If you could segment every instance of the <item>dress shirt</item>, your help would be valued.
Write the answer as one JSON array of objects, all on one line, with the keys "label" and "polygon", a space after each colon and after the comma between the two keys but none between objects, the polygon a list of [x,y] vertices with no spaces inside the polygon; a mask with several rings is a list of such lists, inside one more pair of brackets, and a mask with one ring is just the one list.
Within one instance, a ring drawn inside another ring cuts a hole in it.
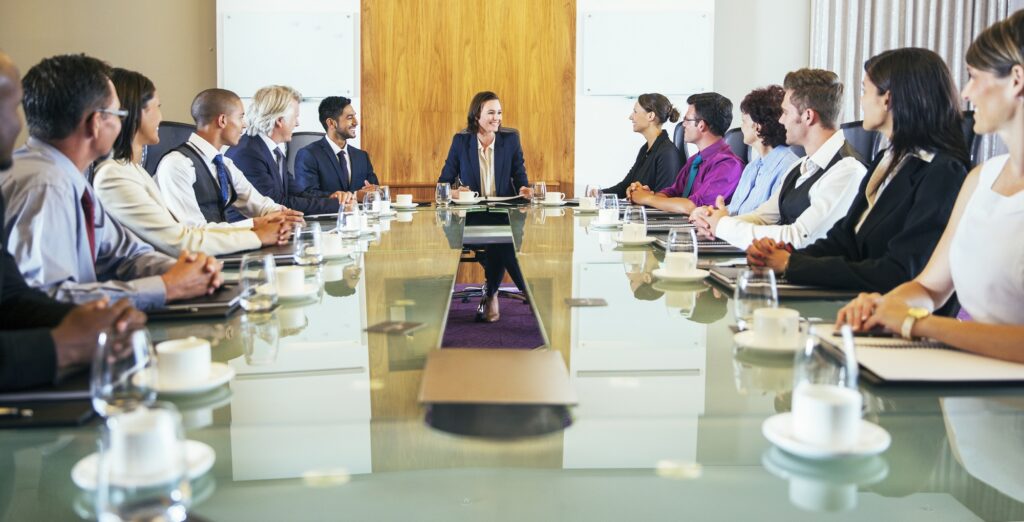
[{"label": "dress shirt", "polygon": [[[825,236],[834,223],[844,216],[858,192],[859,187],[867,168],[854,157],[846,157],[837,162],[809,189],[810,206],[790,225],[780,225],[779,190],[774,191],[769,199],[752,212],[732,217],[723,217],[717,225],[716,236],[739,248],[747,248],[755,239],[768,238],[791,244],[796,248],[804,247]],[[794,186],[799,186],[822,168],[827,166],[846,142],[842,131],[837,131],[811,156],[800,160],[801,173]]]},{"label": "dress shirt", "polygon": [[660,192],[666,196],[672,198],[684,197],[684,192],[690,173],[691,167],[698,156],[702,158],[689,195],[685,197],[697,206],[714,204],[719,194],[729,202],[742,173],[743,163],[731,150],[726,142],[721,139],[688,159],[678,174],[674,183]]},{"label": "dress shirt", "polygon": [[742,214],[753,211],[764,202],[768,200],[771,194],[779,190],[787,174],[799,159],[788,146],[782,145],[773,148],[763,157],[757,157],[745,167],[738,183],[737,188],[728,207],[730,215]]},{"label": "dress shirt", "polygon": [[[190,159],[180,152],[172,151],[161,160],[158,166],[155,178],[169,210],[176,218],[184,224],[196,226],[208,223],[199,208],[193,186],[196,179],[196,171]],[[228,157],[223,155],[223,161],[229,172],[237,195],[233,207],[250,218],[265,215],[285,208],[257,191]],[[188,143],[194,145],[205,161],[211,175],[218,187],[216,167],[213,163],[213,157],[222,153],[197,134],[193,133],[188,139]],[[238,222],[237,225],[246,228],[252,228],[252,219]]]},{"label": "dress shirt", "polygon": [[615,194],[621,198],[625,198],[627,189],[633,182],[638,182],[649,187],[653,191],[658,192],[672,184],[681,167],[678,149],[669,138],[667,132],[663,130],[649,148],[646,142],[641,146],[633,165],[624,179],[614,186],[603,189],[604,193]]},{"label": "dress shirt", "polygon": [[[902,167],[909,156],[904,156],[895,168],[889,169],[894,155],[890,146],[883,154],[882,158],[872,173],[868,182],[865,193],[867,205],[855,227],[855,231],[859,231],[877,201],[894,176]],[[910,154],[930,164],[935,157],[934,153],[918,149]]]},{"label": "dress shirt", "polygon": [[[282,145],[275,142],[266,134],[260,133],[259,136],[268,148],[272,156],[277,160],[279,154],[283,159],[285,156],[285,151],[283,150]],[[286,171],[286,165],[282,165],[279,161],[278,165],[281,173]]]},{"label": "dress shirt", "polygon": [[481,196],[486,197],[493,197],[496,195],[495,190],[494,162],[495,139],[486,147],[484,147],[477,136],[478,152],[480,165],[481,185]]},{"label": "dress shirt", "polygon": [[139,164],[109,159],[100,164],[95,171],[94,190],[110,215],[141,238],[166,254],[177,257],[181,250],[199,251],[216,256],[234,252],[261,248],[262,243],[257,235],[251,229],[228,223],[184,224],[169,211],[157,184],[145,169]]},{"label": "dress shirt", "polygon": [[[115,299],[129,296],[137,308],[148,309],[164,305],[166,294],[161,275],[175,263],[175,259],[156,251],[108,215],[84,176],[64,154],[42,141],[30,138],[26,146],[15,153],[15,164],[2,178],[0,186],[7,205],[5,215],[10,250],[28,284],[64,301],[95,299],[93,292],[102,292]],[[88,242],[85,217],[80,204],[82,193],[91,193],[95,211],[96,258],[93,262]]]},{"label": "dress shirt", "polygon": [[[347,143],[344,147],[339,147],[335,142],[325,135],[324,139],[328,144],[336,158],[341,151],[345,152],[344,156],[346,164],[345,167],[349,177],[348,181],[351,185],[352,173],[352,164],[349,146]],[[359,187],[350,187],[354,193]]]}]

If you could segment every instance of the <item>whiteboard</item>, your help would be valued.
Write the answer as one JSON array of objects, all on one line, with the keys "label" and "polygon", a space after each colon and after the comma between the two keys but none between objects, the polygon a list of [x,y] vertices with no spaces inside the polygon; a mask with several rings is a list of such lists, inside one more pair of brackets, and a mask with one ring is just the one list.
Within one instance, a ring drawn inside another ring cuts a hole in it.
[{"label": "whiteboard", "polygon": [[582,94],[588,96],[637,96],[643,93],[656,92],[666,95],[691,94],[711,90],[713,71],[713,18],[710,12],[691,10],[646,10],[642,11],[596,11],[583,14],[583,73]]},{"label": "whiteboard", "polygon": [[261,87],[273,84],[285,84],[295,88],[308,98],[321,98],[334,95],[353,97],[355,92],[357,54],[355,14],[340,12],[270,12],[226,12],[222,14],[222,47],[223,87],[233,91],[243,98],[249,98]]}]

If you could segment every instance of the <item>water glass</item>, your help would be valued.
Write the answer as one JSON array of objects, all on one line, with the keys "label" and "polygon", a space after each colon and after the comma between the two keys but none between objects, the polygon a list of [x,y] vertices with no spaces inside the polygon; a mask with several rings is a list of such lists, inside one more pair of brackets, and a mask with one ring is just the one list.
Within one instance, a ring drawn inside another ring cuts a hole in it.
[{"label": "water glass", "polygon": [[376,190],[368,191],[364,194],[363,203],[363,209],[364,213],[372,217],[379,215],[382,210],[383,198],[382,194]]},{"label": "water glass", "polygon": [[277,303],[276,263],[273,255],[269,254],[252,253],[243,255],[240,266],[240,282],[242,286],[240,305],[246,312],[261,312],[271,310]]},{"label": "water glass", "polygon": [[391,210],[391,198],[389,186],[383,185],[378,186],[378,191],[381,195],[382,200],[381,203],[381,213],[386,214],[390,214]]},{"label": "water glass", "polygon": [[776,308],[778,304],[778,298],[776,281],[774,271],[767,267],[752,267],[740,271],[737,276],[734,300],[734,312],[738,327],[746,330],[750,325],[753,318],[754,310],[761,308]]},{"label": "water glass", "polygon": [[536,181],[532,186],[532,204],[538,205],[542,203],[545,199],[547,191],[546,183],[542,181]]},{"label": "water glass", "polygon": [[191,488],[188,476],[186,445],[181,415],[171,403],[157,403],[149,407],[143,407],[109,418],[101,429],[97,471],[96,510],[99,521],[185,521],[191,501]]},{"label": "water glass", "polygon": [[296,264],[303,265],[312,265],[321,263],[323,259],[321,236],[321,227],[319,222],[311,221],[304,224],[296,224],[294,228],[293,238],[294,250],[293,257]]},{"label": "water glass", "polygon": [[266,313],[244,314],[240,321],[240,328],[244,354],[246,363],[251,366],[269,365],[275,362],[278,354],[280,330],[278,312]]},{"label": "water glass", "polygon": [[155,399],[158,387],[157,360],[155,352],[148,330],[143,328],[125,332],[107,331],[100,334],[91,369],[90,391],[94,410],[103,417],[108,417],[152,403]]},{"label": "water glass", "polygon": [[602,195],[602,189],[600,185],[589,184],[585,186],[584,194],[583,195],[587,197],[594,197],[596,202]]},{"label": "water glass", "polygon": [[698,258],[698,243],[694,228],[675,227],[669,230],[665,245],[665,269],[669,274],[682,275],[692,273],[697,270]]},{"label": "water glass", "polygon": [[437,183],[435,193],[435,201],[438,206],[448,206],[452,199],[452,186],[447,183]]},{"label": "water glass", "polygon": [[337,229],[342,238],[351,239],[357,238],[360,235],[362,227],[362,218],[357,204],[349,208],[339,210],[337,225]]},{"label": "water glass", "polygon": [[598,222],[604,224],[609,224],[616,223],[619,218],[619,201],[617,195],[613,194],[603,194],[598,201]]}]

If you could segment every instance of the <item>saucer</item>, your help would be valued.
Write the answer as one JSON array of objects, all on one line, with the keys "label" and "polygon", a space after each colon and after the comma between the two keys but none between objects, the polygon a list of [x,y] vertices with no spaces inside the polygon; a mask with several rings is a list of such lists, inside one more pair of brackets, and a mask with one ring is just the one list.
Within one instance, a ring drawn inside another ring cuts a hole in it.
[{"label": "saucer", "polygon": [[452,199],[452,202],[456,204],[463,205],[474,205],[480,203],[481,199],[477,197],[477,199],[470,200],[456,199]]},{"label": "saucer", "polygon": [[[319,290],[319,286],[309,282],[303,284],[303,288],[297,292],[287,293],[278,292],[278,299],[284,301],[296,301],[315,297],[315,296]],[[257,289],[258,293],[267,294],[268,290],[265,285],[260,285]]]},{"label": "saucer", "polygon": [[615,222],[609,223],[604,223],[596,221],[589,223],[591,227],[603,229],[611,229],[620,227],[623,224],[621,220],[616,220]]},{"label": "saucer", "polygon": [[663,292],[688,292],[701,293],[710,290],[710,286],[702,281],[675,282],[664,280],[659,280],[650,285],[654,289]]},{"label": "saucer", "polygon": [[869,421],[861,419],[858,438],[852,447],[842,448],[812,445],[795,438],[792,432],[792,414],[788,412],[775,415],[766,419],[762,425],[762,433],[770,442],[786,452],[803,458],[819,460],[828,459],[871,456],[880,454],[888,448],[891,442],[891,437],[885,429]]},{"label": "saucer", "polygon": [[416,203],[402,204],[396,203],[392,203],[392,208],[402,210],[409,210],[417,208],[419,205]]},{"label": "saucer", "polygon": [[568,202],[563,200],[561,201],[552,202],[546,201],[541,201],[541,204],[544,206],[556,207],[564,205]]},{"label": "saucer", "polygon": [[378,216],[383,217],[389,217],[397,215],[397,211],[394,209],[392,209],[387,212],[382,211],[378,213]]},{"label": "saucer", "polygon": [[[161,383],[160,379],[156,379],[157,384],[156,389],[157,393],[161,395],[195,395],[207,392],[223,385],[231,380],[235,375],[235,370],[225,363],[217,362],[212,362],[210,368],[210,372],[209,376],[205,382],[197,384],[185,385],[178,385],[166,383]],[[143,380],[145,373],[139,373],[132,379],[136,381]]]},{"label": "saucer", "polygon": [[[211,470],[216,460],[215,449],[204,443],[192,440],[185,440],[186,459],[188,466],[188,476],[190,480],[195,480]],[[98,458],[98,453],[92,453],[81,460],[74,466],[71,472],[71,477],[74,484],[84,490],[92,491],[96,489]],[[148,484],[128,484],[135,487],[145,486]]]},{"label": "saucer", "polygon": [[697,269],[689,273],[680,275],[668,274],[663,267],[652,270],[652,275],[656,278],[671,282],[684,282],[699,281],[705,279],[709,274],[709,272],[705,270]]},{"label": "saucer", "polygon": [[733,338],[734,342],[742,348],[764,351],[792,353],[796,352],[800,347],[802,343],[798,341],[794,344],[783,344],[769,343],[758,339],[753,330],[745,330],[735,334]]},{"label": "saucer", "polygon": [[655,237],[647,236],[640,239],[635,239],[627,240],[620,237],[613,238],[615,242],[627,246],[631,246],[646,245],[652,243],[657,239]]}]

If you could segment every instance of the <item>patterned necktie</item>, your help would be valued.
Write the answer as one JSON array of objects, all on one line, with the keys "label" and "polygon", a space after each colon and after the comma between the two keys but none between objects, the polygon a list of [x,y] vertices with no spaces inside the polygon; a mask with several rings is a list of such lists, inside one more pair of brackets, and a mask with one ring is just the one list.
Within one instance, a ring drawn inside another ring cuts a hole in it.
[{"label": "patterned necktie", "polygon": [[217,177],[220,188],[220,198],[221,208],[226,207],[226,205],[230,195],[230,181],[229,174],[222,155],[218,154],[213,159],[217,172]]},{"label": "patterned necktie", "polygon": [[346,159],[346,154],[344,148],[337,153],[338,160],[339,160],[342,173],[342,179],[344,183],[343,189],[347,190],[350,189],[351,182],[351,178]]},{"label": "patterned necktie", "polygon": [[689,198],[698,172],[698,167],[704,161],[701,155],[696,155],[691,165],[687,181],[683,193],[683,197]]},{"label": "patterned necktie", "polygon": [[92,260],[95,262],[96,257],[95,236],[95,219],[93,199],[87,190],[83,192],[81,199],[82,208],[85,218],[86,231],[92,256]]},{"label": "patterned necktie", "polygon": [[285,194],[287,185],[285,182],[285,173],[284,154],[280,149],[275,147],[273,151],[278,169],[279,177],[279,183],[282,190],[282,194]]}]

